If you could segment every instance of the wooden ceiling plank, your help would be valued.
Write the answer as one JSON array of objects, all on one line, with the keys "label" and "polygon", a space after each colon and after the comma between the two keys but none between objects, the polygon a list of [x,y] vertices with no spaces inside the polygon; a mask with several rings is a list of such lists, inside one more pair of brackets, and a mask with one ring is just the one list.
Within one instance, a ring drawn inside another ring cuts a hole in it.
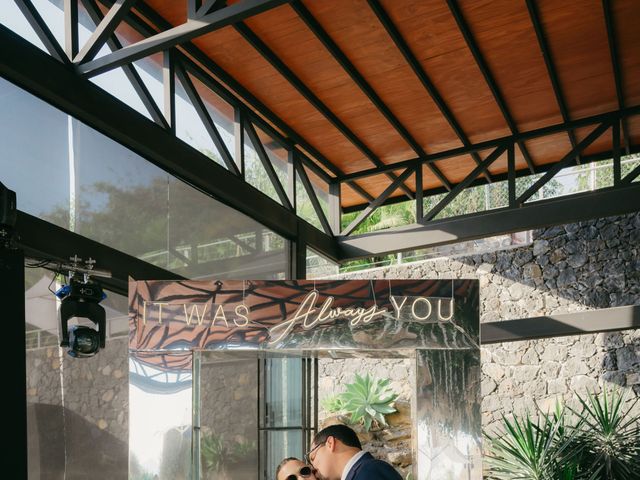
[{"label": "wooden ceiling plank", "polygon": [[[608,42],[614,76],[617,100],[620,109],[625,109],[625,97],[624,97],[622,73],[620,65],[618,50],[618,41],[613,20],[613,14],[610,0],[602,0]],[[622,129],[624,138],[626,155],[630,153],[630,138],[627,120],[623,118],[622,123]]]},{"label": "wooden ceiling plank", "polygon": [[[303,83],[300,79],[247,25],[242,22],[238,22],[235,26],[236,31],[266,60],[310,103],[359,150],[376,166],[383,166],[384,164],[366,144],[333,112]],[[407,187],[403,185],[401,187],[407,195],[409,199],[413,199],[413,192]],[[396,178],[394,174],[390,173],[388,175],[393,182]]]},{"label": "wooden ceiling plank", "polygon": [[[462,142],[464,146],[468,147],[472,144],[437,89],[413,53],[411,49],[378,0],[368,0],[369,5],[385,28],[392,40],[433,100],[457,136]],[[481,159],[476,152],[472,152],[472,157],[477,165],[481,164]],[[492,182],[491,174],[485,170],[483,173],[488,182]]]},{"label": "wooden ceiling plank", "polygon": [[[93,76],[105,72],[147,56],[189,41],[195,38],[239,21],[283,4],[290,0],[246,0],[213,12],[196,20],[189,20],[185,23],[174,27],[95,60],[79,63],[78,70],[83,74]],[[76,60],[81,62],[85,57],[81,51]]]},{"label": "wooden ceiling plank", "polygon": [[[447,0],[447,3],[465,40],[493,95],[513,135],[519,134],[518,129],[508,109],[501,92],[479,48],[456,0]],[[531,173],[535,173],[535,165],[527,149],[523,142],[517,142],[519,147],[527,162]]]},{"label": "wooden ceiling plank", "polygon": [[[406,128],[398,119],[366,80],[363,75],[359,72],[311,13],[301,2],[296,1],[292,3],[292,7],[309,28],[323,44],[335,59],[349,75],[352,79],[401,136],[411,147],[419,157],[426,157],[427,154]],[[451,188],[451,183],[435,165],[430,165],[430,169],[435,176],[439,179],[449,191]]]},{"label": "wooden ceiling plank", "polygon": [[[536,35],[553,89],[562,117],[565,122],[571,121],[566,104],[558,78],[551,51],[548,44],[538,10],[537,6],[534,0],[526,0],[527,7]],[[577,144],[574,131],[569,129],[568,134],[572,149],[575,149]],[[580,165],[580,152],[576,157],[576,163]]]}]

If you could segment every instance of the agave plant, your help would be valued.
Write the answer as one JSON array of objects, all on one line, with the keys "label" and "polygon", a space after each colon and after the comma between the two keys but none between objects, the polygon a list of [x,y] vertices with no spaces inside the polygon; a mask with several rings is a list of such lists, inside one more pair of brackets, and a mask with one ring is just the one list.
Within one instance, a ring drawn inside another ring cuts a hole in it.
[{"label": "agave plant", "polygon": [[582,410],[578,412],[582,422],[579,434],[576,439],[575,446],[579,448],[580,462],[582,469],[590,478],[603,479],[640,479],[640,430],[638,418],[626,414],[636,403],[637,398],[628,408],[624,408],[625,394],[613,389],[609,394],[605,389],[601,397],[588,392],[587,398],[577,396]]},{"label": "agave plant", "polygon": [[346,391],[338,395],[339,400],[342,404],[342,411],[351,415],[350,420],[352,424],[360,423],[364,425],[365,431],[369,431],[373,424],[380,426],[387,426],[385,415],[397,411],[391,404],[397,399],[398,395],[392,392],[389,387],[390,379],[372,379],[368,373],[364,378],[356,373],[354,382],[346,385]]},{"label": "agave plant", "polygon": [[[564,421],[564,410],[558,405],[553,415],[541,414],[534,420],[527,414],[521,417],[514,415],[512,421],[503,415],[502,419],[504,431],[494,435],[484,434],[489,441],[489,454],[485,457],[490,468],[488,478],[499,480],[529,479],[534,480],[554,480],[558,477],[557,473],[559,460],[559,447],[556,441],[556,436],[562,430],[566,432]],[[569,475],[562,475],[564,479],[575,478]]]},{"label": "agave plant", "polygon": [[224,462],[228,452],[222,436],[216,435],[215,433],[211,433],[202,437],[200,445],[201,451],[201,456],[204,470],[208,472],[217,472],[222,470]]},{"label": "agave plant", "polygon": [[343,411],[343,402],[339,395],[335,395],[326,398],[321,401],[322,407],[328,412],[333,413],[337,413]]},{"label": "agave plant", "polygon": [[586,399],[577,395],[581,409],[564,408],[557,403],[554,414],[547,414],[539,410],[535,420],[528,414],[521,417],[515,416],[510,420],[503,416],[503,430],[493,435],[484,434],[488,441],[488,454],[486,458],[488,467],[487,478],[497,480],[531,479],[536,480],[623,480],[640,479],[640,431],[638,427],[638,417],[629,417],[627,408],[623,409],[624,396],[614,390],[609,394],[605,391],[602,397],[589,393]]}]

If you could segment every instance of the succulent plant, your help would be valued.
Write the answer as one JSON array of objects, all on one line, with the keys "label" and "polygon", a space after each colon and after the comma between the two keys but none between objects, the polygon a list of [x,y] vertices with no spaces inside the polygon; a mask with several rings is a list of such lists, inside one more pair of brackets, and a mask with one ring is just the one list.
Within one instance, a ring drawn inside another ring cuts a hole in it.
[{"label": "succulent plant", "polygon": [[352,424],[360,423],[364,425],[365,431],[369,431],[373,423],[379,426],[387,426],[385,415],[397,411],[392,405],[399,395],[392,392],[389,386],[389,379],[372,379],[368,373],[364,378],[356,373],[354,382],[346,385],[346,391],[336,396],[342,404],[341,410],[345,413],[351,415],[350,420]]}]

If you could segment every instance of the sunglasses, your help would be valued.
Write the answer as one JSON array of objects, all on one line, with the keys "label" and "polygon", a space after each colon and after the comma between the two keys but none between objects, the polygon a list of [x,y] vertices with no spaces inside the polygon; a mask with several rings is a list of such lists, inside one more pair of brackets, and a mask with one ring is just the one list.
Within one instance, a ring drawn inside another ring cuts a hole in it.
[{"label": "sunglasses", "polygon": [[297,480],[298,477],[306,478],[310,476],[312,472],[311,468],[308,466],[304,466],[299,470],[298,474],[293,474],[289,475],[284,479],[287,480]]}]

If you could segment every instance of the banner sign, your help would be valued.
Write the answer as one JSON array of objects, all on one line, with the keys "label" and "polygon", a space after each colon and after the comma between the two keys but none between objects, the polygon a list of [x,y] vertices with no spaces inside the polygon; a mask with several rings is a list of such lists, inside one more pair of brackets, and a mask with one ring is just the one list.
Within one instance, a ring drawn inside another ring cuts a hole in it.
[{"label": "banner sign", "polygon": [[477,322],[472,313],[465,314],[465,305],[473,296],[468,294],[478,282],[455,280],[381,280],[307,281],[129,281],[130,348],[136,350],[178,350],[246,348],[251,349],[404,348],[428,348],[437,344],[455,348],[469,348],[478,344],[477,330],[469,327]]}]

